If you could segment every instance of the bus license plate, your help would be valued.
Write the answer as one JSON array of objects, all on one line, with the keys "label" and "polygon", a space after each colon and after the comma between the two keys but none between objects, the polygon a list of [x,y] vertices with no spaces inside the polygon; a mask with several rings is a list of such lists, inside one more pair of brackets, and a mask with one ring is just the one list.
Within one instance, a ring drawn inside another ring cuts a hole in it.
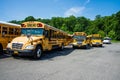
[{"label": "bus license plate", "polygon": [[18,54],[18,51],[14,51],[14,54]]}]

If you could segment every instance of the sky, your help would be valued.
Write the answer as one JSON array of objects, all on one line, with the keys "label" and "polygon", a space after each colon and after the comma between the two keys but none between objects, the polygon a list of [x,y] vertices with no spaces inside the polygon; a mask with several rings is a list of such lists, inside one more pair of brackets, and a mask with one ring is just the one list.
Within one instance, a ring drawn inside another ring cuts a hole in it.
[{"label": "sky", "polygon": [[70,17],[68,16],[73,15],[77,17],[83,16],[92,20],[94,20],[95,16],[98,15],[105,16],[109,16],[118,12],[119,10],[120,12],[120,0],[0,0],[0,21],[4,21],[19,20],[24,20],[26,17],[31,16],[36,17],[34,18],[51,19],[53,17]]}]

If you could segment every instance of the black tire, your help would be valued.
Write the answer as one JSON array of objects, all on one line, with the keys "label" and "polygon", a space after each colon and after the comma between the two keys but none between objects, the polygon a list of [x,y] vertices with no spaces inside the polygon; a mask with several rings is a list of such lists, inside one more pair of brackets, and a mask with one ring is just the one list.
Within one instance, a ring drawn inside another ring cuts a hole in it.
[{"label": "black tire", "polygon": [[101,47],[103,47],[102,43],[100,46]]},{"label": "black tire", "polygon": [[0,45],[0,54],[3,54],[3,48],[1,44]]},{"label": "black tire", "polygon": [[42,50],[41,46],[37,46],[35,50],[34,57],[36,59],[40,59],[41,56],[43,51]]},{"label": "black tire", "polygon": [[76,49],[76,46],[73,45],[73,49]]},{"label": "black tire", "polygon": [[90,45],[87,44],[85,47],[85,49],[90,49]]},{"label": "black tire", "polygon": [[59,49],[61,50],[64,50],[64,45],[63,43]]},{"label": "black tire", "polygon": [[18,56],[13,54],[12,53],[12,57],[15,58]]}]

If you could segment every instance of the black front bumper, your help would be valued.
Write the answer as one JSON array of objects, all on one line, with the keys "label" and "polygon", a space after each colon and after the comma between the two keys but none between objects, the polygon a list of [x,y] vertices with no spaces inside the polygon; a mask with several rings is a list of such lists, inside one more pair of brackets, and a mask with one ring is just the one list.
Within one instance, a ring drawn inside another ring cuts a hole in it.
[{"label": "black front bumper", "polygon": [[34,50],[15,50],[7,49],[7,53],[11,54],[12,55],[25,56],[34,56]]},{"label": "black front bumper", "polygon": [[98,43],[94,44],[91,45],[97,47],[99,46],[102,46],[102,44]]}]

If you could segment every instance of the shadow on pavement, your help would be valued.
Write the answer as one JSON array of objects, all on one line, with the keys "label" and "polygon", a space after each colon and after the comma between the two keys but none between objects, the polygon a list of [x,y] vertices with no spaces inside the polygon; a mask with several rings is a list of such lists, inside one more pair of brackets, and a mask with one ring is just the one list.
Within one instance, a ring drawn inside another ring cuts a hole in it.
[{"label": "shadow on pavement", "polygon": [[65,56],[70,54],[70,52],[71,54],[74,49],[70,48],[66,48],[62,51],[58,50],[54,50],[47,52],[44,53],[46,54],[43,54],[40,60],[52,60],[52,58],[59,56]]},{"label": "shadow on pavement", "polygon": [[6,54],[0,54],[0,59],[11,57],[10,55]]},{"label": "shadow on pavement", "polygon": [[14,56],[14,59],[18,59],[27,60],[37,61],[42,60],[52,60],[52,58],[59,56],[65,56],[70,54],[74,49],[73,49],[70,47],[65,47],[64,50],[60,51],[62,50],[57,50],[57,49],[49,51],[43,52],[43,53],[40,59],[37,59],[37,60],[32,57],[22,56],[18,57],[20,56]]}]

